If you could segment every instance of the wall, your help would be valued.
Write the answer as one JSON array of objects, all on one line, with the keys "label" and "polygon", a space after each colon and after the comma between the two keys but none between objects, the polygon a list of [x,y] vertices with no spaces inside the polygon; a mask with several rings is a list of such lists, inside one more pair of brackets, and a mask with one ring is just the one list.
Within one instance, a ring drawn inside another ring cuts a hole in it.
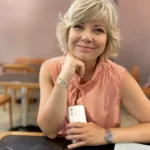
[{"label": "wall", "polygon": [[119,8],[120,20],[121,30],[122,36],[123,38],[121,42],[121,46],[119,56],[116,61],[117,62],[122,65],[129,69],[132,67],[130,66],[136,65],[140,67],[141,75],[141,84],[144,84],[147,80],[148,76],[150,76],[150,11],[149,7],[150,5],[150,1],[148,0],[119,0],[118,2]]},{"label": "wall", "polygon": [[60,55],[63,53],[59,51],[58,45],[55,33],[56,27],[58,20],[58,16],[59,12],[65,12],[66,8],[70,5],[71,1],[72,0],[65,0],[63,3],[62,0],[54,0],[56,1],[50,0],[14,0],[0,0],[0,51],[1,53],[0,58],[0,62],[13,62],[14,58],[17,57],[21,56],[40,57],[49,58]]},{"label": "wall", "polygon": [[[13,62],[14,58],[19,56],[42,57],[49,58],[57,56],[62,54],[59,49],[57,45],[57,41],[55,35],[56,25],[58,21],[58,12],[65,12],[66,8],[71,4],[71,0],[64,0],[62,3],[62,0],[27,0],[0,0],[0,54],[0,62]],[[118,63],[129,69],[134,65],[138,65],[141,71],[142,83],[146,82],[148,75],[150,75],[150,26],[150,10],[149,8],[150,4],[150,0],[117,0],[119,8],[120,17],[121,31],[123,38],[121,42],[120,54],[116,61]]]}]

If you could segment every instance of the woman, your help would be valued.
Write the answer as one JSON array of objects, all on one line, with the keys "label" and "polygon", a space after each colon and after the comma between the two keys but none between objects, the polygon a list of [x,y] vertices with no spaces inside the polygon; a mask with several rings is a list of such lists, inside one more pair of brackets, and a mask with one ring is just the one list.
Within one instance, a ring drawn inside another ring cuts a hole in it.
[{"label": "woman", "polygon": [[[118,21],[118,14],[116,6],[112,0],[75,0],[66,14],[62,17],[57,29],[57,35],[60,46],[65,55],[61,57],[54,58],[47,61],[42,65],[40,73],[40,80],[41,98],[38,116],[38,123],[44,133],[50,138],[55,138],[58,133],[65,133],[68,140],[76,140],[79,142],[68,145],[69,149],[87,145],[92,145],[92,146],[110,143],[131,142],[150,142],[150,103],[136,82],[126,70],[126,69],[112,62],[110,59],[116,57],[120,42],[120,35]],[[75,123],[69,123],[67,109],[73,105],[83,105],[86,111],[87,123],[73,122]],[[122,102],[126,109],[140,124],[126,128],[120,128],[120,103]]]}]

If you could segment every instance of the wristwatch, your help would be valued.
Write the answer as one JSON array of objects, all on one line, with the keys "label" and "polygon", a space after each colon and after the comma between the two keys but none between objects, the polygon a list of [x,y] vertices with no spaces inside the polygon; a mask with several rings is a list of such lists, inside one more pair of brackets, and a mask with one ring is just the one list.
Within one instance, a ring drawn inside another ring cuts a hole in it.
[{"label": "wristwatch", "polygon": [[107,129],[106,128],[104,137],[107,143],[108,144],[112,144],[113,142],[113,136],[111,131],[109,130],[111,129]]},{"label": "wristwatch", "polygon": [[61,77],[58,76],[57,81],[56,80],[57,84],[58,84],[62,87],[67,88],[69,87],[69,83],[61,78]]}]

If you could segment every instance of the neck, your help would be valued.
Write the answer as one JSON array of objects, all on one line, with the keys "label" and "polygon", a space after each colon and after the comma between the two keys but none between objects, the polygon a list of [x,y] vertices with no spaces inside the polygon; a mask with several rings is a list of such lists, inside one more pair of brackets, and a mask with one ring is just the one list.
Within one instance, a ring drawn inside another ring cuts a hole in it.
[{"label": "neck", "polygon": [[97,60],[93,60],[91,61],[85,62],[85,75],[90,75],[94,73],[96,68],[97,62]]},{"label": "neck", "polygon": [[92,61],[84,62],[85,64],[85,72],[83,77],[80,81],[80,84],[83,84],[89,81],[89,79],[90,81],[95,71],[97,63],[96,59],[95,61]]}]

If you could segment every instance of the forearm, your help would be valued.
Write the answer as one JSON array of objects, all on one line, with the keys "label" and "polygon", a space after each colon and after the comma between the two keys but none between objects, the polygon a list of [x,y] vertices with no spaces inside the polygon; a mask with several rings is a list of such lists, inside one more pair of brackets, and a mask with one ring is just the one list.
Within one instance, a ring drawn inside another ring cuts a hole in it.
[{"label": "forearm", "polygon": [[134,142],[145,143],[150,142],[150,123],[144,123],[142,124],[138,124],[130,127],[122,128],[112,128],[111,130],[114,138],[113,142],[116,143]]},{"label": "forearm", "polygon": [[45,107],[43,110],[43,111],[39,118],[40,118],[38,122],[42,130],[47,136],[51,135],[56,136],[58,132],[61,128],[65,120],[66,111],[67,103],[67,88],[60,87],[60,86],[56,84],[53,89]]}]

